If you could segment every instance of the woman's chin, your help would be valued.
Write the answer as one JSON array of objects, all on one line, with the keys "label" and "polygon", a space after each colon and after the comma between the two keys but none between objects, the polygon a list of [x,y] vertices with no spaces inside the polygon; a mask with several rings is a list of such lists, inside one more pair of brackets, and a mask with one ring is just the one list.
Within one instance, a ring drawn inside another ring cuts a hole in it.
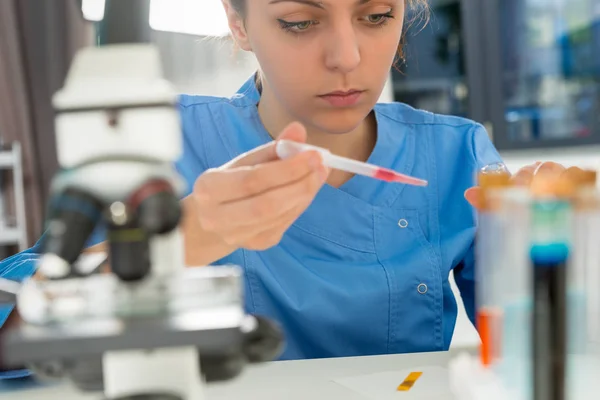
[{"label": "woman's chin", "polygon": [[321,131],[333,134],[347,134],[357,129],[365,120],[369,113],[358,109],[346,109],[342,110],[329,111],[320,115],[312,121],[314,126]]}]

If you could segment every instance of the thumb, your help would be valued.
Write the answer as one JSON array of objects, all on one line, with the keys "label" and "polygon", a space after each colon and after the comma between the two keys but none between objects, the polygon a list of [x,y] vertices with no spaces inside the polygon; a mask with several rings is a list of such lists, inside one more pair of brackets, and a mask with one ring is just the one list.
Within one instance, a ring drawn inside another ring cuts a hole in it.
[{"label": "thumb", "polygon": [[474,187],[467,189],[464,194],[465,199],[475,208],[478,209],[480,208],[480,193],[481,189],[478,187]]},{"label": "thumb", "polygon": [[306,142],[307,135],[306,130],[303,125],[297,122],[293,122],[283,129],[275,141],[267,143],[239,156],[224,166],[227,168],[235,167],[252,166],[263,163],[278,160],[279,158],[276,153],[275,148],[277,140],[287,140],[299,142]]}]

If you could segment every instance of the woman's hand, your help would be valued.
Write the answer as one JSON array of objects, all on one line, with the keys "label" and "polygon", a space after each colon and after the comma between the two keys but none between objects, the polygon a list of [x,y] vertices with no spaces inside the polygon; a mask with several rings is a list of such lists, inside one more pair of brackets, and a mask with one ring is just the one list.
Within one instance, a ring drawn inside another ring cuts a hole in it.
[{"label": "woman's hand", "polygon": [[[535,162],[537,163],[523,167],[511,177],[511,179],[515,185],[524,186],[529,186],[536,176],[540,176],[550,174],[555,174],[557,175],[563,173],[566,169],[565,167],[557,163],[551,162]],[[479,198],[480,200],[479,191],[482,190],[478,187],[474,187],[467,190],[464,195],[468,202],[475,208],[479,208]]]},{"label": "woman's hand", "polygon": [[[238,248],[257,250],[263,250],[278,244],[286,231],[311,203],[328,177],[328,169],[323,165],[321,156],[315,152],[305,152],[285,160],[277,158],[274,141],[239,157],[219,168],[206,171],[197,180],[192,194],[194,213],[202,231],[216,236],[233,251]],[[306,130],[299,124],[293,123],[283,131],[279,138],[301,142],[306,141]]]}]

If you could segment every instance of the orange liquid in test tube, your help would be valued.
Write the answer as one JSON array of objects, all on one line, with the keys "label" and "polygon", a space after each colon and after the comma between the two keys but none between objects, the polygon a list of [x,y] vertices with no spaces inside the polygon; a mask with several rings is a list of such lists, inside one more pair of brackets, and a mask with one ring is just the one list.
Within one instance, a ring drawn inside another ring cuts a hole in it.
[{"label": "orange liquid in test tube", "polygon": [[481,349],[480,354],[482,366],[483,365],[487,367],[491,365],[500,358],[502,337],[502,314],[500,310],[487,308],[483,308],[478,311],[477,320],[477,325],[481,340]]}]

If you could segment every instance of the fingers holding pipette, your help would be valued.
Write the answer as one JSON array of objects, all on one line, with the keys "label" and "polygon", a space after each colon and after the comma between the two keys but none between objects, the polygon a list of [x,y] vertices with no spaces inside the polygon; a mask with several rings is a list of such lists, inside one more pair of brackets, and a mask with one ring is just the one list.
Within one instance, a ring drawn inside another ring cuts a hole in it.
[{"label": "fingers holding pipette", "polygon": [[313,199],[301,201],[289,210],[275,218],[272,218],[259,224],[248,225],[243,227],[236,228],[222,234],[222,235],[229,244],[236,245],[242,243],[244,248],[258,250],[265,250],[278,244],[281,240],[284,234],[305,210]]},{"label": "fingers holding pipette", "polygon": [[275,188],[285,186],[314,174],[324,173],[324,168],[320,155],[315,152],[308,152],[299,154],[290,159],[265,162],[250,166],[235,167],[231,166],[210,170],[203,174],[196,182],[195,191],[199,201],[203,200],[224,203],[256,196]]},{"label": "fingers holding pipette", "polygon": [[[303,152],[282,160],[277,155],[275,150],[276,140],[238,157],[225,165],[205,172],[196,181],[193,194],[196,218],[201,229],[232,248],[244,248],[258,250],[263,250],[277,244],[286,231],[310,204],[326,180],[329,173],[319,153],[314,151]],[[306,140],[306,132],[300,124],[295,123],[290,125],[279,135],[280,139],[302,142]]]},{"label": "fingers holding pipette", "polygon": [[198,204],[203,208],[212,209],[212,213],[201,216],[200,221],[204,229],[213,229],[217,227],[224,231],[252,226],[265,223],[271,219],[276,220],[297,206],[304,206],[312,200],[326,179],[327,175],[325,169],[312,171],[297,179],[287,183],[279,182],[275,185],[269,186],[260,192],[249,191],[247,187],[241,187],[226,195],[218,194],[218,196],[202,196],[198,200]]}]

